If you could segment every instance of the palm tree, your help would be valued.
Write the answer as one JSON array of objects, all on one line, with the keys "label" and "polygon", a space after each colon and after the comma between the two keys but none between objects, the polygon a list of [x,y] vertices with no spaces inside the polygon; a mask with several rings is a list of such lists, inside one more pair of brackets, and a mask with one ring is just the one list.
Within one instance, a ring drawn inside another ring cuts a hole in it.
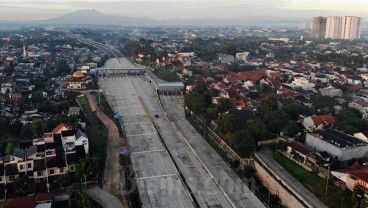
[{"label": "palm tree", "polygon": [[96,156],[86,156],[85,158],[80,161],[79,162],[76,166],[76,175],[81,181],[84,180],[84,183],[86,187],[86,182],[88,175],[91,175],[97,173],[99,161],[99,158]]}]

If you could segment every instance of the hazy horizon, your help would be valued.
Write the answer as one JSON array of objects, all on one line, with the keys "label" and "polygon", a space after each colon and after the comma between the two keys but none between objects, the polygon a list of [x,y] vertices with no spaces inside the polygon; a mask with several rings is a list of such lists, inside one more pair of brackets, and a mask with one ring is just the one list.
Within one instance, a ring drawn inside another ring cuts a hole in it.
[{"label": "hazy horizon", "polygon": [[353,15],[356,16],[368,17],[368,13],[365,11],[368,6],[368,0],[352,0],[348,2],[344,0],[326,0],[322,1],[318,0],[223,0],[201,0],[197,1],[191,0],[109,0],[105,1],[101,0],[53,0],[52,2],[49,0],[0,0],[0,21],[25,21],[44,20],[57,17],[74,11],[88,9],[94,9],[102,13],[120,16],[139,17],[146,17],[160,20],[177,18],[181,19],[208,18],[224,19],[228,18],[265,16],[279,18],[283,20],[311,20],[313,16]]}]

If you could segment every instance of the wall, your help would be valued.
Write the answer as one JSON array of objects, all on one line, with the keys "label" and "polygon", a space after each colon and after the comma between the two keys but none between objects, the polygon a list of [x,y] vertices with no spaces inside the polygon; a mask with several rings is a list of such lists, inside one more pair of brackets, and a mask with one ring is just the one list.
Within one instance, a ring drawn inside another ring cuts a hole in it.
[{"label": "wall", "polygon": [[269,191],[273,194],[278,196],[282,202],[286,207],[295,208],[304,208],[305,206],[298,201],[286,188],[281,185],[279,181],[278,181],[268,172],[267,172],[265,168],[261,166],[258,162],[255,162],[255,167],[257,176],[260,180],[264,186],[266,186]]}]

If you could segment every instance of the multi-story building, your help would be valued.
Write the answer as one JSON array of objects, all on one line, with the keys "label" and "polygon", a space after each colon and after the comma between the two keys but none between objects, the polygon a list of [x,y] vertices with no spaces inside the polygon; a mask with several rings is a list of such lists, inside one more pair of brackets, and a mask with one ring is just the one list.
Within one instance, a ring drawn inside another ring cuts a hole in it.
[{"label": "multi-story building", "polygon": [[341,39],[342,35],[342,27],[343,17],[333,16],[327,17],[326,30],[325,38],[337,39]]},{"label": "multi-story building", "polygon": [[313,18],[312,27],[312,37],[317,38],[324,38],[326,33],[326,31],[327,17],[318,16]]},{"label": "multi-story building", "polygon": [[80,129],[64,129],[59,126],[53,131],[58,133],[45,133],[42,138],[34,139],[28,147],[21,149],[16,147],[11,155],[0,158],[0,184],[5,184],[14,182],[20,177],[26,175],[35,182],[48,181],[53,179],[53,177],[67,173],[68,171],[73,172],[75,171],[75,167],[79,160],[88,154],[88,138]]},{"label": "multi-story building", "polygon": [[360,38],[361,28],[361,23],[362,19],[361,17],[351,16],[346,16],[342,17],[338,16],[331,16],[327,18],[326,29],[325,38],[338,39],[345,39],[349,40],[356,39]]},{"label": "multi-story building", "polygon": [[356,39],[360,38],[361,28],[360,29],[361,21],[361,17],[351,16],[345,16],[344,18],[343,16],[342,29],[342,39],[353,40],[351,39]]}]

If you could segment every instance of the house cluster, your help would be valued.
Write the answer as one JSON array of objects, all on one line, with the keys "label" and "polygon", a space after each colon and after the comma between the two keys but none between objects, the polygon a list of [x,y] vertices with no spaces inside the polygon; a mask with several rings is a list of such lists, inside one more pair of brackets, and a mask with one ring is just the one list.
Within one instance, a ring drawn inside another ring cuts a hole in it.
[{"label": "house cluster", "polygon": [[[305,143],[294,141],[289,142],[287,145],[286,155],[290,158],[294,158],[299,163],[310,168],[319,167],[327,170],[331,169],[331,173],[339,182],[341,184],[352,191],[358,189],[368,197],[368,131],[355,133],[354,135],[349,135],[339,131],[331,129],[326,129],[324,130],[319,130],[307,133],[306,136]],[[329,122],[331,126],[334,121],[331,117],[330,120],[326,120],[326,126]],[[310,127],[310,119],[305,123]],[[320,129],[318,126],[314,126],[314,129]]]},{"label": "house cluster", "polygon": [[[2,43],[0,49],[0,116],[6,118],[12,124],[18,121],[24,125],[39,120],[46,120],[53,117],[60,117],[60,115],[55,115],[45,110],[45,106],[41,105],[43,103],[58,105],[65,101],[72,90],[77,89],[85,89],[92,80],[86,75],[92,69],[96,68],[103,56],[102,52],[91,49],[74,41],[68,41],[68,37],[61,33],[50,33],[46,31],[42,32],[29,29],[19,30],[18,33],[11,33],[1,39]],[[77,70],[72,76],[64,74],[68,74],[75,69]],[[19,45],[19,41],[25,44]]]},{"label": "house cluster", "polygon": [[35,139],[29,142],[22,142],[19,148],[15,148],[12,154],[0,158],[0,184],[9,184],[15,181],[20,177],[26,175],[29,179],[33,179],[35,183],[42,182],[51,182],[58,176],[66,173],[75,171],[75,167],[79,160],[85,157],[89,152],[89,140],[85,133],[78,129],[76,129],[69,125],[64,123],[62,123],[54,128],[52,132],[44,133],[43,137]]}]

